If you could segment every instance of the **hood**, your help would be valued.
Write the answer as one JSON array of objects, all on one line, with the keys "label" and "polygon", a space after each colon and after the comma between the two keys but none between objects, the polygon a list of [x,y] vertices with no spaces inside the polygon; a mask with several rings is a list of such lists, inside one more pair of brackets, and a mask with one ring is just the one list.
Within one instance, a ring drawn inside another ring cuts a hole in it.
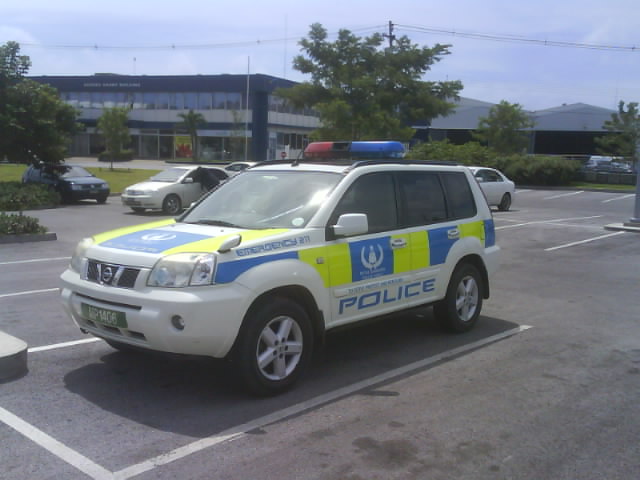
[{"label": "hood", "polygon": [[95,177],[91,177],[83,176],[81,177],[63,177],[60,179],[62,182],[87,185],[90,184],[106,184],[107,182],[101,178]]},{"label": "hood", "polygon": [[131,190],[152,191],[157,191],[168,186],[175,185],[175,182],[163,182],[147,181],[139,183],[126,187],[126,190]]},{"label": "hood", "polygon": [[131,227],[127,227],[99,234],[94,236],[94,243],[87,252],[87,256],[97,258],[103,261],[151,268],[159,258],[167,255],[186,252],[209,253],[216,252],[222,243],[233,235],[241,234],[242,240],[238,248],[245,250],[259,241],[263,242],[265,238],[286,236],[291,230],[285,229],[247,230],[235,228],[176,223],[174,219],[167,219]]}]

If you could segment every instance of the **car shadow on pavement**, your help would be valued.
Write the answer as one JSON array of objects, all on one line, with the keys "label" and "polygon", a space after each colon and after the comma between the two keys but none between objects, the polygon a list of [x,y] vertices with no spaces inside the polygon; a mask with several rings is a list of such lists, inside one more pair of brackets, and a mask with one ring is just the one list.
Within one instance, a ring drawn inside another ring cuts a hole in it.
[{"label": "car shadow on pavement", "polygon": [[276,397],[258,398],[249,396],[235,385],[233,364],[227,361],[196,357],[177,356],[148,352],[128,352],[110,351],[92,363],[69,372],[63,379],[68,390],[105,410],[152,428],[199,438],[207,437],[293,405],[308,401],[338,389],[493,336],[517,327],[516,323],[483,316],[473,331],[455,335],[443,333],[435,323],[430,307],[389,316],[373,322],[328,334],[324,347],[315,354],[314,360],[303,379],[289,391]]}]

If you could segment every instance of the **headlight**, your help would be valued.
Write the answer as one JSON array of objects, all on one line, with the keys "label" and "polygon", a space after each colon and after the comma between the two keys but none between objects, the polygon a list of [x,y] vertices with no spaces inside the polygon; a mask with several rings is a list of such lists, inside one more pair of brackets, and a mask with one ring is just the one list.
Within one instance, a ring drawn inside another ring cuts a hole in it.
[{"label": "headlight", "polygon": [[216,261],[215,256],[211,254],[195,253],[182,253],[180,254],[170,255],[159,260],[153,268],[148,278],[147,285],[151,286],[175,288],[190,286],[199,286],[212,284]]},{"label": "headlight", "polygon": [[74,271],[81,274],[83,270],[83,262],[86,257],[86,252],[88,249],[94,242],[93,238],[85,238],[78,243],[76,247],[73,255],[70,262],[70,268]]}]

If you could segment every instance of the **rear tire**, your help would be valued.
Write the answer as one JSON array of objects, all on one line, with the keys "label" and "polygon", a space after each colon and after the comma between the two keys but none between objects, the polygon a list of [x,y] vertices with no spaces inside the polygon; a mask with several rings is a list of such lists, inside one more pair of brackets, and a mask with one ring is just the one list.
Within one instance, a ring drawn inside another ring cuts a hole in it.
[{"label": "rear tire", "polygon": [[174,194],[170,194],[164,199],[162,209],[165,214],[170,215],[175,215],[180,212],[182,207],[180,198]]},{"label": "rear tire", "polygon": [[501,211],[508,211],[510,208],[512,202],[510,193],[505,193],[502,198],[500,203],[497,208]]},{"label": "rear tire", "polygon": [[310,361],[313,348],[313,332],[308,314],[300,305],[282,296],[269,299],[249,311],[239,336],[234,353],[234,359],[238,366],[242,387],[250,393],[261,396],[275,395],[288,389],[298,380]]},{"label": "rear tire", "polygon": [[483,289],[482,278],[476,267],[469,263],[463,263],[456,268],[450,280],[445,298],[434,305],[434,313],[437,319],[446,330],[456,333],[462,333],[470,330],[475,326],[481,311],[483,300]]}]

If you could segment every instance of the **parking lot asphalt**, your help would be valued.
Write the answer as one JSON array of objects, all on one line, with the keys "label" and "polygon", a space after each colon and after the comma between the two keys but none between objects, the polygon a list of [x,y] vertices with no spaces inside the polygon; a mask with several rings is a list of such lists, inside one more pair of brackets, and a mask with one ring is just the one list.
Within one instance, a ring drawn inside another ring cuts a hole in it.
[{"label": "parking lot asphalt", "polygon": [[640,307],[636,299],[639,285],[640,235],[630,232],[604,230],[605,225],[626,221],[633,212],[633,197],[624,194],[553,190],[518,190],[512,211],[494,213],[497,241],[503,250],[502,268],[492,280],[490,296],[476,330],[464,335],[446,335],[435,327],[430,308],[416,310],[329,335],[326,347],[318,354],[306,380],[295,389],[277,398],[249,399],[230,384],[233,373],[223,361],[118,353],[101,341],[82,335],[64,314],[58,300],[58,276],[66,266],[77,240],[101,231],[165,217],[159,214],[132,214],[113,197],[104,206],[90,202],[28,213],[57,234],[58,241],[0,246],[0,330],[25,340],[29,347],[29,374],[0,386],[0,459],[4,479],[88,478],[101,479],[355,478],[558,479],[635,479],[640,468],[637,434],[640,429]]}]

